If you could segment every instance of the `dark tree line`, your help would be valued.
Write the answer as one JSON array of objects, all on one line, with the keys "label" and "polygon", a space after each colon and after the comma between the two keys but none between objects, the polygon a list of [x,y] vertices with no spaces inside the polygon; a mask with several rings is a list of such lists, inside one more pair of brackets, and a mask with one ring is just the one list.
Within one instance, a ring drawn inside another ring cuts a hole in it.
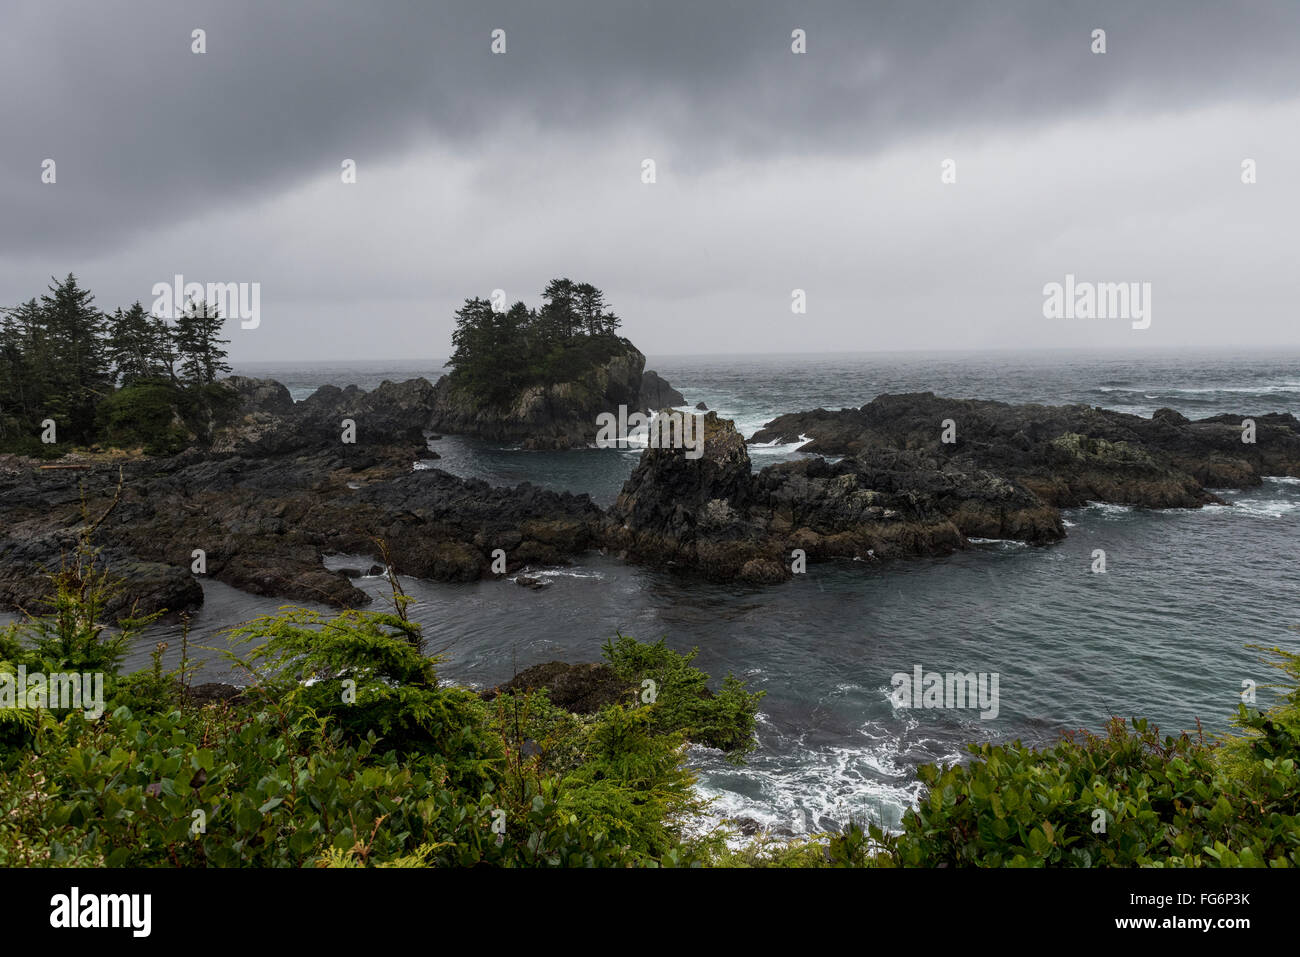
[{"label": "dark tree line", "polygon": [[455,383],[485,402],[506,401],[528,386],[568,380],[622,348],[626,342],[616,334],[622,322],[606,304],[603,292],[589,283],[576,283],[567,278],[552,280],[543,292],[541,308],[530,308],[520,301],[497,313],[488,299],[469,298],[456,314],[456,329],[452,334],[453,353],[448,362]]},{"label": "dark tree line", "polygon": [[175,446],[182,433],[195,433],[194,423],[225,403],[213,383],[229,370],[217,308],[193,301],[172,321],[151,316],[139,302],[109,314],[96,307],[93,295],[70,274],[63,281],[53,280],[46,294],[0,312],[0,450],[40,451],[41,422],[53,419],[59,444],[112,443]]}]

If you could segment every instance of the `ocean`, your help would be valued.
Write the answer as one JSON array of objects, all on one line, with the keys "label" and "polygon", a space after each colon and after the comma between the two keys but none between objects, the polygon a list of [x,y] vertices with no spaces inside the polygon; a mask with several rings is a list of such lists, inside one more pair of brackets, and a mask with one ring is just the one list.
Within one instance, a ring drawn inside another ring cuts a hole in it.
[{"label": "ocean", "polygon": [[[699,653],[696,664],[719,680],[729,670],[762,692],[757,751],[739,768],[708,749],[693,747],[689,757],[718,816],[743,816],[796,835],[834,828],[852,817],[895,827],[918,793],[917,764],[961,759],[966,742],[1012,740],[1045,745],[1070,728],[1100,731],[1110,715],[1148,717],[1165,732],[1226,732],[1246,680],[1267,686],[1272,674],[1248,643],[1300,649],[1300,583],[1300,478],[1220,494],[1234,505],[1166,512],[1102,505],[1069,510],[1067,540],[1044,549],[992,540],[953,556],[876,565],[850,561],[809,566],[807,573],[779,586],[719,585],[687,575],[633,567],[594,552],[570,567],[532,570],[552,584],[538,592],[502,580],[460,585],[404,580],[445,679],[476,687],[490,686],[539,661],[598,661],[602,643],[617,632]],[[694,403],[702,401],[749,435],[780,412],[858,406],[885,392],[932,391],[945,396],[1050,404],[1083,403],[1145,415],[1166,406],[1194,418],[1220,413],[1300,412],[1300,352],[1259,354],[1056,354],[1016,353],[651,357],[647,363]],[[443,458],[426,464],[503,485],[526,481],[611,502],[640,455],[636,450],[541,452],[448,436],[431,444]],[[997,674],[998,714],[982,718],[978,710],[897,708],[890,698],[892,674],[928,671]],[[441,363],[398,361],[339,364],[243,364],[236,373],[279,379],[299,400],[324,383],[372,388],[384,379],[439,376]],[[205,581],[206,604],[194,617],[192,642],[224,648],[219,630],[283,604]],[[144,666],[156,641],[168,640],[167,662],[178,656],[177,630],[160,626],[137,644],[128,666]],[[756,469],[797,455],[792,445],[751,448]],[[386,583],[375,577],[358,583],[383,605]],[[196,680],[220,680],[228,669],[214,660]],[[1092,573],[1092,551],[1106,550],[1107,574]],[[331,567],[355,566],[356,556],[335,556]]]}]

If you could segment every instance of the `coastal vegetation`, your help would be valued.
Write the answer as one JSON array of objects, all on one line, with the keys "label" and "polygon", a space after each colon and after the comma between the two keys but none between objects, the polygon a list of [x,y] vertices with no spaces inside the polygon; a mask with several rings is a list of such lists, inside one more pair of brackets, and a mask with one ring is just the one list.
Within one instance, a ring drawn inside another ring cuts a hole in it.
[{"label": "coastal vegetation", "polygon": [[119,675],[120,651],[145,622],[129,620],[119,632],[97,621],[112,585],[86,546],[53,578],[52,606],[0,631],[0,671],[109,671],[103,715],[92,719],[83,710],[22,706],[0,708],[0,866],[557,866],[683,865],[704,862],[720,843],[718,836],[691,837],[683,830],[704,808],[685,760],[685,744],[701,728],[712,738],[746,742],[758,694],[739,699],[728,690],[691,708],[646,703],[634,692],[651,672],[664,682],[666,703],[678,679],[688,695],[706,688],[706,677],[666,649],[620,638],[617,661],[630,693],[589,716],[572,715],[550,704],[545,691],[501,694],[488,703],[472,691],[439,680],[436,656],[427,655],[420,626],[409,620],[400,594],[392,612],[345,611],[331,618],[293,607],[233,629],[234,660],[250,679],[238,697],[208,704],[196,695],[188,657],[176,671],[163,672],[160,652],[151,669]]},{"label": "coastal vegetation", "polygon": [[948,866],[1297,866],[1300,860],[1300,656],[1273,649],[1283,692],[1280,703],[1263,713],[1240,707],[1238,733],[1217,744],[1197,735],[1162,736],[1146,722],[1113,720],[1103,736],[1080,732],[1040,751],[1014,743],[973,745],[968,763],[919,769],[926,790],[897,833],[855,821],[838,833],[784,841],[760,838],[736,847],[733,831],[700,827],[708,804],[697,795],[685,748],[688,741],[723,748],[740,760],[751,745],[759,696],[730,676],[716,693],[687,656],[622,635],[606,644],[604,655],[628,692],[589,715],[554,706],[545,690],[503,692],[490,700],[442,680],[400,592],[390,612],[345,611],[332,617],[292,607],[232,629],[232,659],[250,678],[242,692],[215,701],[200,694],[188,654],[175,671],[162,670],[160,648],[150,669],[119,675],[122,651],[149,619],[127,620],[112,630],[100,620],[112,583],[85,542],[51,579],[50,605],[0,631],[0,671],[108,671],[103,715],[27,702],[0,708],[0,866],[793,866],[921,867]]},{"label": "coastal vegetation", "polygon": [[0,451],[47,457],[61,455],[74,445],[101,445],[118,448],[140,448],[151,454],[170,454],[209,437],[216,426],[231,415],[238,398],[216,382],[222,373],[229,372],[221,333],[223,321],[215,306],[191,301],[173,320],[149,315],[139,301],[108,314],[96,307],[93,294],[69,274],[63,281],[53,280],[46,294],[5,310],[0,317]]},{"label": "coastal vegetation", "polygon": [[1112,718],[1102,735],[1084,731],[1066,734],[1053,746],[1035,750],[1020,743],[969,745],[971,759],[961,764],[920,766],[918,774],[926,789],[915,807],[904,813],[901,833],[892,834],[869,822],[851,822],[842,833],[792,842],[760,842],[721,854],[714,863],[736,866],[959,867],[1300,867],[1300,655],[1277,648],[1257,648],[1282,675],[1279,702],[1263,712],[1240,705],[1233,722],[1238,731],[1215,741],[1198,734],[1163,735],[1148,720]]},{"label": "coastal vegetation", "polygon": [[[5,312],[0,350],[0,449],[46,457],[79,443],[165,454],[220,441],[168,462],[136,460],[48,471],[25,459],[3,463],[0,598],[27,611],[0,633],[0,865],[245,866],[1293,866],[1300,863],[1300,657],[1274,648],[1283,698],[1268,712],[1238,709],[1235,734],[1219,742],[1115,718],[1099,735],[1081,730],[1044,749],[1011,742],[976,744],[962,764],[918,769],[924,792],[894,834],[867,820],[807,839],[738,841],[708,822],[686,748],[715,748],[739,764],[753,750],[760,696],[730,674],[716,683],[694,665],[694,654],[616,634],[603,648],[602,680],[616,692],[581,710],[545,683],[479,693],[447,683],[398,592],[391,612],[350,610],[370,597],[320,561],[325,554],[359,554],[379,537],[390,574],[470,583],[608,548],[632,560],[733,580],[775,583],[788,579],[791,548],[814,560],[882,560],[948,552],[979,536],[1050,544],[1066,536],[1059,509],[1093,500],[1187,509],[1221,501],[1209,489],[1258,483],[1263,475],[1300,475],[1300,424],[1288,414],[1258,416],[1258,442],[1244,443],[1241,415],[1191,421],[1167,408],[1147,418],[1080,406],[1020,406],[919,394],[879,397],[861,408],[782,415],[750,441],[813,437],[816,456],[755,471],[735,423],[708,414],[706,457],[697,463],[670,449],[647,449],[613,507],[525,484],[511,490],[410,465],[413,457],[436,457],[424,437],[431,426],[564,448],[584,445],[599,409],[662,406],[662,385],[647,399],[641,357],[593,286],[555,279],[537,310],[470,299],[459,313],[451,375],[439,382],[384,383],[370,392],[327,385],[299,404],[275,381],[217,378],[226,370],[220,320],[199,303],[169,324],[135,306],[105,316],[71,275],[45,296]],[[210,578],[247,591],[342,608],[334,615],[293,607],[230,629],[245,687],[198,685],[188,652],[178,668],[120,673],[124,653],[167,608],[178,614],[204,600],[190,561],[201,552]],[[4,697],[19,674],[102,673],[103,711]],[[77,509],[112,498],[106,511],[73,549]],[[951,414],[961,421],[961,442],[949,449],[933,426]],[[361,422],[359,444],[338,441],[343,417]],[[44,419],[58,424],[58,444],[40,441]]]},{"label": "coastal vegetation", "polygon": [[577,380],[592,368],[625,351],[631,344],[616,334],[622,320],[606,305],[603,292],[592,285],[563,278],[552,280],[543,291],[541,308],[530,308],[520,301],[508,307],[478,297],[468,298],[455,315],[456,328],[452,335],[453,353],[448,361],[450,385],[487,404],[507,402],[529,387]]}]

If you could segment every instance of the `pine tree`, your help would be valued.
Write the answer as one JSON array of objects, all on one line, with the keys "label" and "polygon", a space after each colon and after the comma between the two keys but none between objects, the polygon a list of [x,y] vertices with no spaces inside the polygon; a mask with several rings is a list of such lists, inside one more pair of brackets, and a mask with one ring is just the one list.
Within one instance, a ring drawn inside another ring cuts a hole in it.
[{"label": "pine tree", "polygon": [[224,322],[220,316],[218,306],[191,301],[177,321],[172,333],[172,340],[183,378],[192,385],[200,387],[214,382],[222,372],[230,372],[230,366],[224,361],[228,353],[221,347],[230,341],[219,338]]},{"label": "pine tree", "polygon": [[25,417],[24,400],[24,390],[26,375],[25,360],[21,346],[21,334],[12,310],[6,310],[0,325],[0,436],[13,437],[23,430]]},{"label": "pine tree", "polygon": [[566,341],[572,338],[580,323],[575,285],[570,279],[553,279],[547,286],[542,295],[544,303],[540,313],[543,334],[551,340]]},{"label": "pine tree", "polygon": [[[138,381],[156,378],[166,375],[158,325],[147,313],[138,300],[126,312],[119,307],[110,319],[107,346],[108,358],[112,364],[114,379],[123,387]],[[171,339],[164,323],[161,333],[161,338]]]},{"label": "pine tree", "polygon": [[35,298],[21,305],[3,310],[3,321],[0,325],[0,436],[11,438],[31,432],[42,389],[36,377],[35,363],[37,335],[42,326],[40,307]]},{"label": "pine tree", "polygon": [[448,362],[456,384],[481,400],[494,403],[511,400],[523,389],[537,384],[573,381],[623,348],[614,334],[620,323],[618,317],[606,307],[602,291],[588,283],[576,284],[570,279],[554,279],[545,287],[542,309],[533,311],[519,301],[503,313],[493,313],[489,300],[470,298],[456,314],[456,328],[452,336],[454,351]]},{"label": "pine tree", "polygon": [[581,327],[587,335],[599,335],[602,330],[601,322],[604,309],[603,293],[590,283],[581,283],[574,286],[576,310]]},{"label": "pine tree", "polygon": [[55,419],[61,437],[83,442],[94,440],[95,408],[98,402],[112,391],[112,379],[107,366],[102,338],[105,322],[102,314],[94,305],[94,296],[80,287],[71,272],[62,283],[55,280],[41,300],[41,327],[38,331],[38,348],[34,356],[36,381],[46,392],[41,397],[42,407],[37,415]]},{"label": "pine tree", "polygon": [[457,327],[452,336],[454,351],[447,364],[457,372],[460,383],[472,393],[489,400],[509,395],[516,377],[518,339],[521,323],[529,316],[526,308],[520,302],[505,313],[495,313],[489,300],[476,297],[468,299],[456,315]]}]

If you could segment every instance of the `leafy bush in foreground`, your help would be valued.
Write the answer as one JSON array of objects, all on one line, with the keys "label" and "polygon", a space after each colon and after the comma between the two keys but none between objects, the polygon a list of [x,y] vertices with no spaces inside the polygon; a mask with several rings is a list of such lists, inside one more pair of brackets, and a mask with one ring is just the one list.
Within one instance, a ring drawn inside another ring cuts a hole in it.
[{"label": "leafy bush in foreground", "polygon": [[[1029,866],[1294,866],[1300,863],[1300,656],[1273,648],[1287,693],[1269,712],[1238,711],[1239,734],[1218,746],[1186,735],[1164,737],[1145,721],[1112,721],[1104,735],[1076,733],[1041,751],[1017,743],[973,746],[969,764],[920,769],[926,792],[895,835],[854,823],[837,835],[727,849],[716,834],[697,840],[684,836],[703,808],[683,756],[687,739],[742,752],[751,747],[758,696],[730,677],[715,694],[689,656],[620,636],[604,648],[612,668],[635,688],[647,677],[657,683],[655,703],[615,703],[590,716],[555,708],[545,691],[504,694],[488,704],[464,689],[443,685],[400,601],[396,615],[349,611],[330,617],[291,607],[233,630],[237,639],[260,642],[242,662],[257,678],[240,701],[198,706],[184,692],[183,673],[142,672],[110,681],[107,711],[95,720],[76,710],[0,707],[0,866],[674,866],[681,865],[838,867]],[[59,571],[51,611],[0,630],[0,668],[116,668],[121,642],[96,622],[107,580],[77,561]]]},{"label": "leafy bush in foreground", "polygon": [[757,707],[764,693],[747,691],[740,680],[728,673],[718,693],[708,689],[708,675],[691,664],[698,653],[698,648],[683,656],[666,647],[663,639],[651,646],[620,634],[603,645],[603,655],[620,677],[639,687],[646,678],[655,681],[656,701],[651,713],[651,727],[662,732],[683,732],[689,740],[725,751],[731,760],[739,762],[753,750]]},{"label": "leafy bush in foreground", "polygon": [[[611,704],[596,716],[558,713],[543,694],[501,697],[492,708],[466,689],[440,684],[434,660],[424,657],[418,627],[398,614],[347,611],[331,618],[291,607],[233,630],[233,638],[260,642],[241,662],[256,677],[239,701],[202,706],[190,702],[176,673],[161,674],[161,666],[110,683],[106,713],[97,719],[48,709],[0,708],[0,866],[624,866],[697,864],[710,844],[684,840],[682,827],[703,808],[686,767],[681,734],[663,734],[653,728],[653,706]],[[115,670],[119,643],[84,613],[101,606],[102,581],[94,577],[60,591],[73,630],[75,659]],[[38,662],[57,634],[62,606],[4,630],[0,650],[9,665]],[[549,724],[547,752],[530,737]]]},{"label": "leafy bush in foreground", "polygon": [[1265,714],[1241,707],[1235,721],[1244,732],[1217,746],[1187,735],[1162,737],[1146,720],[1111,720],[1105,735],[1069,734],[1051,748],[1033,750],[1019,743],[969,746],[975,759],[964,765],[920,767],[919,774],[927,789],[918,806],[904,814],[902,834],[886,834],[879,827],[853,824],[821,846],[815,841],[796,841],[763,854],[745,850],[723,853],[719,862],[755,866],[791,863],[797,866],[938,867],[942,866],[1023,867],[1294,867],[1300,862],[1300,655],[1270,649],[1288,678],[1284,700]]}]

